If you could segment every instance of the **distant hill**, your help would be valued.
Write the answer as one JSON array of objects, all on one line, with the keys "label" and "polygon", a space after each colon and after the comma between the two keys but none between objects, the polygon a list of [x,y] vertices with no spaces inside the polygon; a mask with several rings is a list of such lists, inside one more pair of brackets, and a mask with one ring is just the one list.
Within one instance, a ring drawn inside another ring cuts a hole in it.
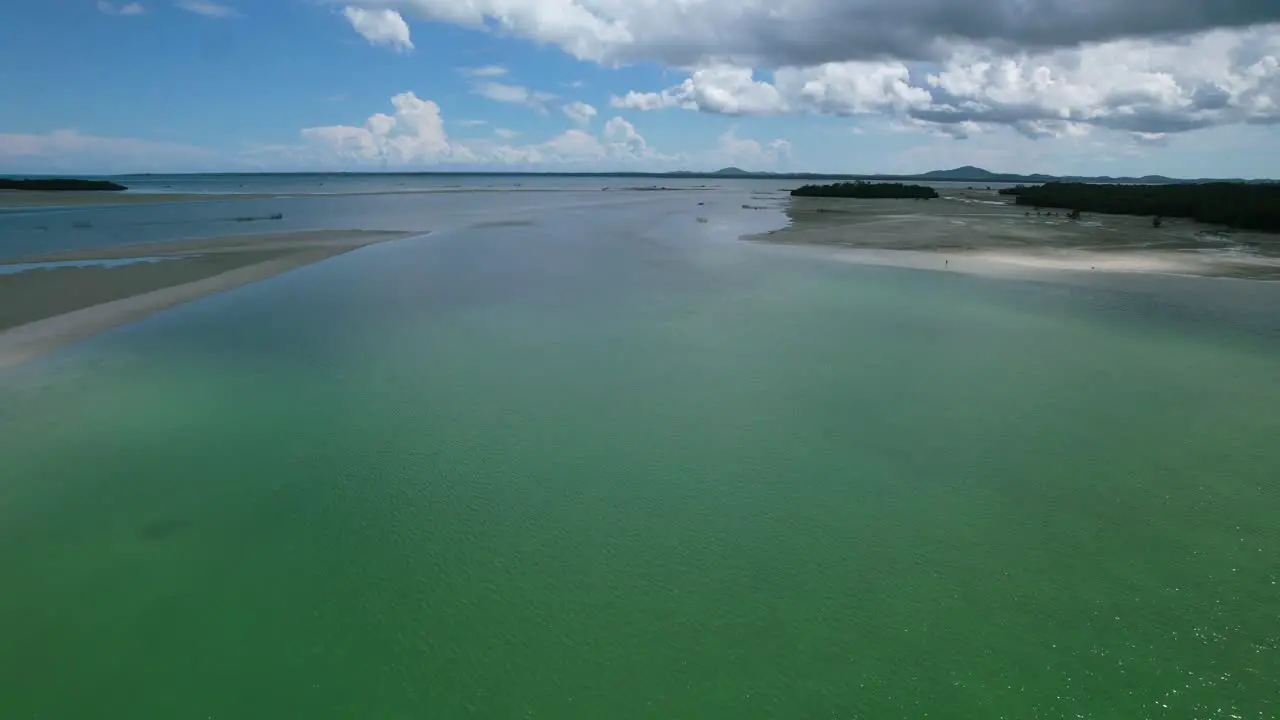
[{"label": "distant hill", "polygon": [[973,166],[964,166],[956,169],[932,171],[910,177],[914,179],[940,181],[963,182],[1030,183],[1042,183],[1056,181],[1084,182],[1097,183],[1161,184],[1191,182],[1201,182],[1197,180],[1183,180],[1156,175],[1150,175],[1139,178],[1127,177],[1114,178],[1107,176],[1056,176],[1041,174],[1026,175],[1005,173],[997,173]]},{"label": "distant hill", "polygon": [[978,181],[983,180],[996,181],[999,175],[984,169],[972,166],[964,166],[950,170],[939,170],[927,172],[917,176],[922,179],[929,179],[941,181]]},{"label": "distant hill", "polygon": [[726,168],[708,173],[684,171],[654,174],[659,177],[727,177],[850,181],[854,180],[936,182],[1039,184],[1050,182],[1072,182],[1098,184],[1165,184],[1223,182],[1268,183],[1275,181],[1261,179],[1247,180],[1239,178],[1219,178],[1181,179],[1158,175],[1150,175],[1139,177],[1085,176],[1058,176],[1043,174],[1029,174],[998,173],[974,166],[964,166],[947,170],[938,170],[912,175],[868,174],[859,175],[841,174],[752,172],[733,167]]},{"label": "distant hill", "polygon": [[[799,180],[929,182],[956,182],[978,184],[988,183],[1039,184],[1050,182],[1074,182],[1098,184],[1164,184],[1222,182],[1268,183],[1275,181],[1258,179],[1222,178],[1178,179],[1159,175],[1149,175],[1140,177],[1080,176],[1058,176],[1043,174],[1028,174],[998,173],[974,166],[963,166],[954,169],[929,171],[921,174],[906,175],[752,172],[736,167],[728,167],[709,172],[679,171],[664,173],[584,173],[580,175],[617,175],[640,177],[721,178],[727,177]],[[563,173],[567,175],[579,175],[579,173]]]}]

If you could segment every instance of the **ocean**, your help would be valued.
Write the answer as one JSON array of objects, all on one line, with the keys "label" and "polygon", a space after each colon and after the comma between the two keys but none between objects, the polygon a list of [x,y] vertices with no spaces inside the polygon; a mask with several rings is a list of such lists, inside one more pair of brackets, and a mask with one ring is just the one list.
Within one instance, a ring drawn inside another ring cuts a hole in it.
[{"label": "ocean", "polygon": [[[0,212],[0,252],[8,256],[177,238],[322,227],[420,232],[160,313],[0,373],[0,717],[11,718],[1087,718],[1270,718],[1280,715],[1280,442],[1280,284],[1118,274],[1077,284],[831,262],[830,254],[739,239],[785,225],[783,182],[488,178],[421,192]],[[220,179],[157,180],[173,191],[303,193],[315,179]],[[371,178],[369,192],[387,192],[398,179]]]}]

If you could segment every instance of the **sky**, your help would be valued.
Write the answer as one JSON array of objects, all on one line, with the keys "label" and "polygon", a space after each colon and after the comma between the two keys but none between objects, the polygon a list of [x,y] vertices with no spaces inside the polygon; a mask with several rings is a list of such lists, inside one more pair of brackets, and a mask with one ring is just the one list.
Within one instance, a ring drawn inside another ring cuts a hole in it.
[{"label": "sky", "polygon": [[511,170],[518,171],[712,170],[731,165],[752,170],[907,174],[970,164],[1001,172],[1128,176],[1279,177],[1280,162],[1280,0],[482,0],[2,0],[0,18],[0,173],[93,174],[146,172]]}]

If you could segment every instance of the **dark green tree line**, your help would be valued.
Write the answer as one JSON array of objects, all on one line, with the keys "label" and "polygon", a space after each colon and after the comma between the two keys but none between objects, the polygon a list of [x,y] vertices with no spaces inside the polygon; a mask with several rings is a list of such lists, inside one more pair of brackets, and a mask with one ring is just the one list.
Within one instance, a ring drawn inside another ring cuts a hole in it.
[{"label": "dark green tree line", "polygon": [[1280,184],[1218,183],[1159,185],[1110,185],[1075,183],[1048,183],[1042,186],[1019,188],[1008,194],[1015,195],[1018,205],[1060,208],[1090,212],[1187,218],[1206,223],[1220,224],[1235,228],[1273,232],[1280,232]]},{"label": "dark green tree line", "polygon": [[59,178],[17,179],[0,178],[0,190],[55,191],[126,191],[126,187],[109,181]]},{"label": "dark green tree line", "polygon": [[791,195],[797,197],[825,197],[875,199],[930,199],[939,197],[937,193],[932,187],[894,183],[845,182],[826,185],[806,185],[792,191]]}]

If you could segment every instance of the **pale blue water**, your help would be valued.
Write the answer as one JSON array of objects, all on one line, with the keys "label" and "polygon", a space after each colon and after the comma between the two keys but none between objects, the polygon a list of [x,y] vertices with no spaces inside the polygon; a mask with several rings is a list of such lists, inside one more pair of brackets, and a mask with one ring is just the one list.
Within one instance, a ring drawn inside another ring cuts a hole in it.
[{"label": "pale blue water", "polygon": [[[768,229],[786,222],[779,211],[786,196],[785,183],[762,181],[661,180],[661,187],[684,188],[678,191],[632,192],[615,188],[655,186],[652,179],[618,178],[519,178],[506,180],[483,177],[451,181],[467,185],[461,190],[378,195],[340,194],[330,197],[291,197],[78,208],[55,208],[0,212],[0,259],[47,252],[177,239],[322,228],[384,230],[435,231],[461,228],[493,221],[526,221],[551,215],[577,213],[588,208],[625,208],[646,205],[687,210],[704,201],[703,214],[724,212],[729,223],[741,223],[749,231]],[[396,188],[397,180],[366,176],[237,176],[252,187],[217,176],[176,177],[148,176],[150,182],[174,186],[173,193],[212,187],[208,192],[286,193],[303,191],[297,183],[328,183],[337,193],[357,193]],[[772,205],[773,213],[743,214],[741,204]],[[422,176],[414,182],[430,187],[446,181],[437,176]],[[490,186],[509,187],[519,183],[524,189],[497,193]],[[652,203],[654,194],[664,198]]]}]

